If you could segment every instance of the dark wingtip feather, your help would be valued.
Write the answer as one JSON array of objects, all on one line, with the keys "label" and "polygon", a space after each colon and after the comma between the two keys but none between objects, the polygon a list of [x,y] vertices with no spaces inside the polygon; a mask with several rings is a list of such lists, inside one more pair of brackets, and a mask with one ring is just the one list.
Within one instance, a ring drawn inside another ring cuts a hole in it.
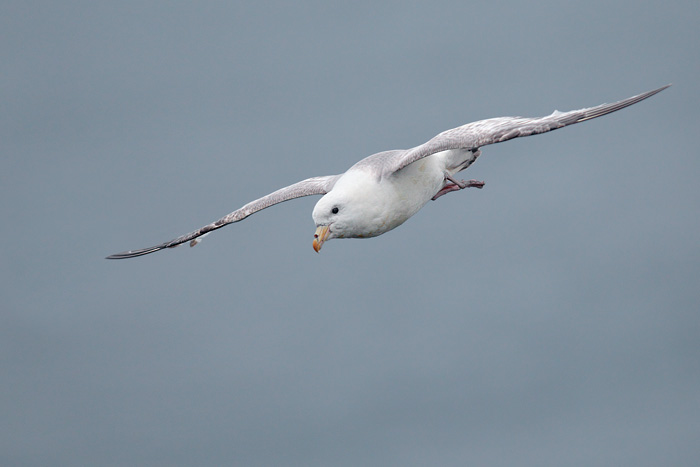
[{"label": "dark wingtip feather", "polygon": [[672,85],[668,84],[661,87],[626,99],[610,104],[605,104],[588,109],[581,118],[578,119],[575,123],[581,122],[602,116],[622,109],[642,101],[666,89]]},{"label": "dark wingtip feather", "polygon": [[166,245],[159,245],[157,246],[135,250],[131,250],[123,252],[110,255],[105,258],[111,260],[131,258],[146,255],[166,248]]}]

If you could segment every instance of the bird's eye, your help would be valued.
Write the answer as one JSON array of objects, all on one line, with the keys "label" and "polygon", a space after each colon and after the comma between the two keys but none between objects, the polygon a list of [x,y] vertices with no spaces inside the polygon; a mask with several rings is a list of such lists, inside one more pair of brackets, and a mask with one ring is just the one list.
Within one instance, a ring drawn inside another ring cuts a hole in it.
[{"label": "bird's eye", "polygon": [[337,207],[333,207],[331,211],[333,214],[337,214],[339,212],[339,208]]}]

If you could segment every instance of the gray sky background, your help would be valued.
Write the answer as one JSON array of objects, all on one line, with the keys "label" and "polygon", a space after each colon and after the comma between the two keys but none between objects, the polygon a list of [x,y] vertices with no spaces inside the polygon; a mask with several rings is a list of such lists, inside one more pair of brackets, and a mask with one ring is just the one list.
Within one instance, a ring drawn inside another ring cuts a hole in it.
[{"label": "gray sky background", "polygon": [[[226,465],[355,466],[568,465],[691,466],[700,462],[700,156],[697,149],[700,90],[700,4],[696,1],[603,1],[575,2],[249,2],[3,2],[0,6],[0,206],[2,219],[0,345],[0,465]],[[490,146],[464,177],[486,180],[486,188],[451,194],[429,205],[399,229],[372,240],[333,240],[317,256],[312,249],[314,197],[281,204],[210,236],[194,250],[184,247],[124,262],[105,261],[108,254],[158,243],[195,229],[266,193],[309,176],[340,173],[361,158],[379,151],[416,146],[443,130],[476,120],[503,115],[538,116],[621,99],[671,82],[674,86],[649,100],[606,117],[544,135]]]}]

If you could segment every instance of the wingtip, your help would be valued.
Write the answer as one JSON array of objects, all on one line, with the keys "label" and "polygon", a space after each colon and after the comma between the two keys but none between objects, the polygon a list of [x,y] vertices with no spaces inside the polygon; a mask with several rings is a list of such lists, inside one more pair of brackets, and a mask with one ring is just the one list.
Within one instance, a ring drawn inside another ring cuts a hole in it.
[{"label": "wingtip", "polygon": [[672,86],[673,83],[670,83],[648,92],[643,94],[647,94],[650,96],[658,93]]},{"label": "wingtip", "polygon": [[117,253],[105,257],[105,259],[110,260],[114,260],[130,258],[135,257],[140,255],[135,254],[134,255],[132,251],[127,251],[123,252]]},{"label": "wingtip", "polygon": [[642,98],[639,100],[643,100],[655,95],[672,86],[672,82],[656,89],[643,93],[636,97]]},{"label": "wingtip", "polygon": [[132,258],[145,255],[161,250],[166,247],[164,245],[136,250],[131,250],[118,253],[107,256],[105,259],[110,260],[114,260]]},{"label": "wingtip", "polygon": [[670,87],[671,87],[672,83],[670,83],[660,87],[640,94],[629,99],[641,98],[639,100],[643,100],[656,94]]}]

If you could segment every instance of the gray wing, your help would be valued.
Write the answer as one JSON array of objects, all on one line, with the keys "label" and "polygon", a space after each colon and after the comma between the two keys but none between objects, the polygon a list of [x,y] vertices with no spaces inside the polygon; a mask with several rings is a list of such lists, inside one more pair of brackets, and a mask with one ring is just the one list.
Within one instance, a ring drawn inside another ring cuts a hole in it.
[{"label": "gray wing", "polygon": [[196,245],[201,237],[213,231],[232,223],[238,222],[255,213],[270,206],[289,200],[310,195],[327,194],[341,175],[333,175],[310,178],[283,188],[247,204],[216,221],[188,234],[176,238],[158,245],[146,248],[126,251],[108,256],[106,259],[120,259],[136,257],[152,253],[167,248],[171,248],[190,241],[190,246]]},{"label": "gray wing", "polygon": [[528,136],[543,133],[605,115],[637,103],[662,91],[670,86],[670,84],[660,88],[647,92],[610,104],[604,104],[594,107],[566,112],[555,111],[551,115],[537,118],[513,117],[502,117],[483,120],[467,124],[441,133],[422,145],[405,151],[399,157],[395,157],[383,166],[382,175],[388,175],[420,159],[442,151],[453,149],[471,149],[475,150],[482,146],[506,141],[514,138]]}]

